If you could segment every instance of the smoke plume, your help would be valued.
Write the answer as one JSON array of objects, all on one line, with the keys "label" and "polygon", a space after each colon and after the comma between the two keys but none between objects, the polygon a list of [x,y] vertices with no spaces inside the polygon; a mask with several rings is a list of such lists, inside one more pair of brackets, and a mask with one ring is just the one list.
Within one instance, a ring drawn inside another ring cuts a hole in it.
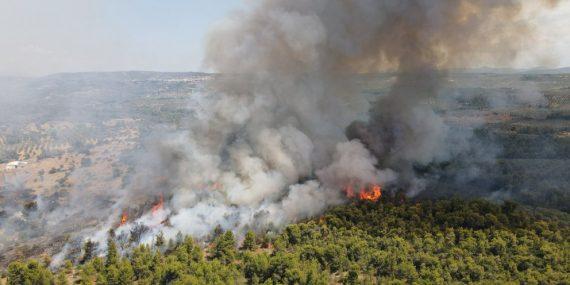
[{"label": "smoke plume", "polygon": [[[426,178],[417,175],[417,167],[478,153],[469,130],[453,130],[429,105],[438,95],[449,69],[507,64],[516,58],[518,49],[532,30],[521,17],[523,0],[464,0],[263,0],[249,10],[237,13],[214,29],[207,42],[206,66],[222,75],[213,82],[207,95],[191,97],[188,108],[195,114],[184,131],[162,136],[155,153],[158,171],[167,177],[162,187],[133,189],[112,208],[116,212],[105,225],[81,234],[96,239],[104,239],[103,232],[119,218],[121,209],[128,208],[134,197],[143,194],[161,194],[166,204],[154,213],[143,213],[138,219],[118,228],[118,234],[132,232],[141,224],[147,226],[142,238],[143,243],[161,230],[169,238],[180,232],[204,239],[217,226],[240,233],[247,229],[274,229],[294,221],[315,215],[328,207],[348,201],[343,190],[350,183],[390,185],[400,187],[412,195],[424,189]],[[352,78],[356,74],[393,70],[397,77],[389,93],[372,103],[360,96]]]},{"label": "smoke plume", "polygon": [[[415,174],[414,166],[447,160],[473,151],[469,131],[453,131],[432,109],[429,101],[436,98],[449,69],[508,63],[516,58],[517,51],[532,29],[521,19],[522,1],[455,0],[361,1],[332,0],[302,1],[265,0],[250,10],[238,13],[212,31],[207,43],[206,65],[223,76],[213,83],[211,95],[193,99],[191,106],[196,118],[188,123],[187,131],[163,142],[160,153],[170,176],[176,177],[175,188],[170,189],[169,222],[174,230],[203,238],[218,225],[225,229],[272,228],[316,214],[331,205],[339,204],[346,200],[342,189],[351,182],[398,185],[413,194],[422,190],[426,182]],[[397,78],[389,94],[370,104],[357,92],[350,75],[394,69]]]}]

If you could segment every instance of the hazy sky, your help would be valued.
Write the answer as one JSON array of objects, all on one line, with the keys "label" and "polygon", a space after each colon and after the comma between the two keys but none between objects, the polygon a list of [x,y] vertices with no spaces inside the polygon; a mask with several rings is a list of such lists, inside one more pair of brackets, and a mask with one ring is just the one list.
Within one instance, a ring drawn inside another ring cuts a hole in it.
[{"label": "hazy sky", "polygon": [[[0,75],[40,75],[58,72],[128,70],[191,71],[202,70],[203,39],[212,25],[221,20],[233,10],[256,1],[226,0],[0,0]],[[533,23],[541,28],[535,40],[536,44],[525,48],[526,52],[517,63],[518,67],[534,67],[538,65],[561,66],[570,66],[570,0],[564,0],[557,10],[533,16]]]}]

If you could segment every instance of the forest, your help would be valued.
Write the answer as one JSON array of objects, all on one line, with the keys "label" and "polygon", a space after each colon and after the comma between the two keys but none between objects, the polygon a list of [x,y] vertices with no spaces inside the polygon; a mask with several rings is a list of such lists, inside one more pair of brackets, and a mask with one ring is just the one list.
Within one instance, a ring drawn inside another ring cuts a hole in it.
[{"label": "forest", "polygon": [[455,283],[512,284],[570,284],[570,219],[567,213],[537,208],[524,207],[509,201],[498,204],[483,200],[444,199],[415,201],[406,199],[403,195],[386,195],[378,202],[356,201],[351,204],[331,208],[320,217],[289,225],[278,233],[255,233],[249,230],[243,238],[218,228],[206,244],[178,234],[175,239],[166,240],[162,234],[155,237],[153,244],[142,245],[122,253],[117,247],[113,231],[109,232],[106,252],[99,255],[95,252],[96,244],[90,241],[84,243],[80,261],[68,261],[58,269],[48,268],[49,258],[12,262],[3,274],[5,284],[411,284],[451,284]]}]

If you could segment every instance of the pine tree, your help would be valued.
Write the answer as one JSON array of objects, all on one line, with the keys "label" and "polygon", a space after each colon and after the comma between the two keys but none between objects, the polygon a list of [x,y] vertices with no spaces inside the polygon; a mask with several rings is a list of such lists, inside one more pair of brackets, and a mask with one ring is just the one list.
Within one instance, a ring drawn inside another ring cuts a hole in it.
[{"label": "pine tree", "polygon": [[234,236],[231,231],[227,231],[217,238],[215,244],[213,255],[214,259],[219,259],[222,263],[227,264],[231,263],[234,260],[236,252],[235,247],[236,249],[236,241]]},{"label": "pine tree", "polygon": [[[121,284],[120,281],[120,274],[119,270],[116,265],[117,264],[112,264],[107,268],[106,277],[105,275],[106,279],[105,284],[112,285],[117,285]],[[100,283],[99,281],[98,279],[98,283]]]},{"label": "pine tree", "polygon": [[254,250],[256,246],[256,236],[254,232],[250,230],[246,233],[241,249],[244,250]]},{"label": "pine tree", "polygon": [[68,274],[71,274],[73,270],[73,264],[70,260],[66,260],[64,263],[65,272]]},{"label": "pine tree", "polygon": [[57,275],[56,284],[59,285],[69,285],[69,280],[68,282],[67,276],[63,270],[60,270]]},{"label": "pine tree", "polygon": [[155,245],[157,248],[161,248],[165,243],[165,240],[164,235],[162,231],[160,231],[158,235],[156,237]]},{"label": "pine tree", "polygon": [[28,276],[26,265],[20,262],[12,262],[8,267],[7,280],[7,284],[10,285],[14,285],[25,284],[25,283],[28,278],[27,274]]},{"label": "pine tree", "polygon": [[343,283],[345,284],[352,285],[358,284],[358,268],[353,268],[349,270],[347,275]]},{"label": "pine tree", "polygon": [[94,255],[95,247],[95,243],[90,240],[87,240],[84,245],[83,251],[85,251],[81,260],[81,264],[83,264],[88,261],[92,259]]},{"label": "pine tree", "polygon": [[117,265],[119,260],[118,257],[118,253],[117,248],[115,242],[111,239],[109,237],[107,244],[108,248],[107,249],[107,253],[105,262],[105,266],[108,267],[112,265]]},{"label": "pine tree", "polygon": [[224,232],[221,226],[221,225],[218,224],[215,228],[213,233],[213,237],[216,238],[217,238],[223,234]]},{"label": "pine tree", "polygon": [[79,284],[83,284],[87,285],[88,284],[90,285],[94,283],[95,275],[96,275],[96,271],[91,262],[90,262],[83,266],[79,275]]},{"label": "pine tree", "polygon": [[130,262],[125,259],[120,262],[118,269],[119,271],[119,283],[117,284],[123,285],[127,285],[132,284],[132,282],[134,278],[134,272]]}]

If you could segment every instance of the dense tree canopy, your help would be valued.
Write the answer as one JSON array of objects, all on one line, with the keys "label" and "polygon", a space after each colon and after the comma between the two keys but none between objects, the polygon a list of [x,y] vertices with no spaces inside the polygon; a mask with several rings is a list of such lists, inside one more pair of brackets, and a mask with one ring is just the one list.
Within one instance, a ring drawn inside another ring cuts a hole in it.
[{"label": "dense tree canopy", "polygon": [[[247,233],[238,249],[237,238],[230,232],[218,232],[209,246],[202,247],[189,237],[166,243],[162,241],[151,245],[140,245],[121,257],[112,239],[108,243],[108,253],[103,257],[90,257],[91,252],[69,273],[64,267],[54,274],[38,261],[14,262],[7,269],[8,284],[65,284],[70,281],[80,284],[327,284],[332,283],[357,284],[404,283],[445,284],[455,282],[474,282],[491,283],[520,282],[527,284],[567,284],[570,280],[570,220],[566,214],[518,208],[516,204],[508,202],[498,205],[479,200],[470,201],[454,200],[424,201],[414,203],[388,197],[377,203],[359,203],[333,208],[317,219],[290,225],[277,235]],[[85,245],[84,250],[91,251],[92,245]]]}]

